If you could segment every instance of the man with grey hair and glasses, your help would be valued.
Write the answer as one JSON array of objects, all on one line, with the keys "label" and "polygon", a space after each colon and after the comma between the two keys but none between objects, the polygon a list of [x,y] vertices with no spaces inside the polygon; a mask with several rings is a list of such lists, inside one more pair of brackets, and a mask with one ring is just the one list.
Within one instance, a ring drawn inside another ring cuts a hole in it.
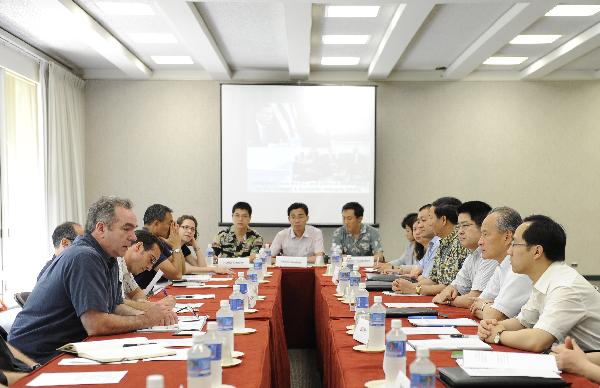
[{"label": "man with grey hair and glasses", "polygon": [[143,312],[127,306],[123,302],[119,281],[117,257],[122,256],[136,239],[137,220],[129,200],[115,197],[103,197],[89,207],[84,235],[77,238],[68,250],[54,260],[41,276],[22,311],[17,315],[8,338],[11,344],[39,363],[45,363],[58,353],[56,349],[68,343],[81,341],[88,336],[119,334],[157,325],[168,325],[177,323],[177,316],[172,312],[172,300],[155,303],[147,310]]},{"label": "man with grey hair and glasses", "polygon": [[518,314],[521,308],[528,301],[532,288],[532,282],[527,276],[514,273],[511,264],[511,259],[508,253],[512,243],[515,231],[522,222],[521,217],[517,211],[508,207],[498,207],[493,209],[483,221],[481,229],[481,236],[478,243],[481,249],[483,259],[490,260],[497,260],[499,264],[487,285],[479,297],[475,299],[470,309],[473,314],[481,319],[492,319],[501,320],[514,317]]}]

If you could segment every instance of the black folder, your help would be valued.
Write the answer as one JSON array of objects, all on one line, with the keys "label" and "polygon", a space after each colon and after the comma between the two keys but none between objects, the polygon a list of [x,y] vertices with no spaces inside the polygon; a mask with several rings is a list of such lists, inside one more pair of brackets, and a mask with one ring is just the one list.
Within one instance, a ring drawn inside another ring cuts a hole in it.
[{"label": "black folder", "polygon": [[557,379],[536,377],[514,376],[491,376],[479,377],[469,376],[461,367],[454,367],[450,368],[439,368],[439,379],[448,387],[454,388],[487,387],[502,388],[509,387],[513,388],[518,387],[565,387],[569,385],[565,380]]},{"label": "black folder", "polygon": [[386,311],[386,317],[391,318],[397,318],[415,316],[426,316],[437,317],[439,312],[434,309],[414,307],[406,307],[402,308],[388,308]]},{"label": "black folder", "polygon": [[367,281],[366,284],[366,290],[371,291],[392,291],[392,282],[378,281]]},{"label": "black folder", "polygon": [[379,281],[392,282],[398,278],[400,276],[393,274],[385,274],[371,273],[367,273],[366,276],[367,281]]}]

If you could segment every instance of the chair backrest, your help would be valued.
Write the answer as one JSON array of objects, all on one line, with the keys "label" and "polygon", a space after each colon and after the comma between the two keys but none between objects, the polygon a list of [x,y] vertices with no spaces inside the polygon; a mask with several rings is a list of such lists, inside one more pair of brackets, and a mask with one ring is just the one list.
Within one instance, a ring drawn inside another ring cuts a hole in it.
[{"label": "chair backrest", "polygon": [[19,293],[15,293],[14,297],[15,301],[19,304],[20,307],[23,307],[27,300],[31,292],[21,292]]}]

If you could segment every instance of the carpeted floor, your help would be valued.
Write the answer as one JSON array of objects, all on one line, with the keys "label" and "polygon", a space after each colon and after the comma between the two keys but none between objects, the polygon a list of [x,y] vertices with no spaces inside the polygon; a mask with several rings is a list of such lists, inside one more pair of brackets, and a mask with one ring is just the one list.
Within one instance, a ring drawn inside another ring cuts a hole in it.
[{"label": "carpeted floor", "polygon": [[321,378],[317,364],[316,351],[315,349],[288,349],[289,359],[290,359],[291,383],[292,388],[321,388]]}]

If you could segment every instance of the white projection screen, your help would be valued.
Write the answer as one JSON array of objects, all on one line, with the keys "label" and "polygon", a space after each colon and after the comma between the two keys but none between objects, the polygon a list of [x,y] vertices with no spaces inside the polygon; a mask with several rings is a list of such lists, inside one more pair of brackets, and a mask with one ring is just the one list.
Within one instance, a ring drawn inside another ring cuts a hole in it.
[{"label": "white projection screen", "polygon": [[287,207],[294,202],[304,202],[309,208],[310,225],[341,225],[341,208],[346,202],[357,201],[365,208],[363,223],[375,223],[375,132],[376,86],[275,85],[221,84],[221,220],[223,224],[231,223],[231,207],[238,201],[248,201],[253,208],[252,225],[276,225],[287,224]]}]

